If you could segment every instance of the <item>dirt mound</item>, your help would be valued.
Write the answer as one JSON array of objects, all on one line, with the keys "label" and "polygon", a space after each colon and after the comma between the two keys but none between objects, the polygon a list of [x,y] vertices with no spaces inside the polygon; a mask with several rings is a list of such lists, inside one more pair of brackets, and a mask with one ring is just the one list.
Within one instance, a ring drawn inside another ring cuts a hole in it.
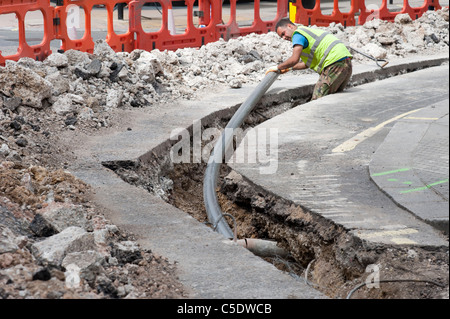
[{"label": "dirt mound", "polygon": [[[178,298],[183,297],[183,288],[176,278],[175,267],[164,258],[142,249],[133,240],[131,235],[122,232],[106,220],[98,209],[89,204],[89,186],[61,169],[53,170],[38,166],[29,166],[4,161],[0,166],[0,298]],[[81,240],[68,230],[77,230],[85,237]],[[78,278],[76,287],[70,282],[70,278]],[[71,274],[70,267],[76,267],[76,271]],[[67,239],[60,236],[68,232]],[[53,239],[57,244],[49,245]]]}]

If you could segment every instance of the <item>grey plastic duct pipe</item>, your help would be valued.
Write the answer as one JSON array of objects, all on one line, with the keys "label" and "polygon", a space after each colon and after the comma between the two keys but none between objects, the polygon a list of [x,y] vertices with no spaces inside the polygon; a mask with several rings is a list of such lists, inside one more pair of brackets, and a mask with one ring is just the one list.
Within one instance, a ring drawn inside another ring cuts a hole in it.
[{"label": "grey plastic duct pipe", "polygon": [[244,121],[262,97],[274,82],[277,78],[279,74],[274,72],[269,72],[263,79],[260,84],[256,87],[252,93],[239,108],[228,123],[217,142],[209,159],[204,178],[203,192],[204,196],[204,201],[209,221],[218,232],[228,238],[233,238],[233,232],[226,222],[218,202],[216,191],[220,168],[220,165],[224,162],[224,158],[227,153],[228,148],[233,146],[233,142],[234,130],[240,127]]}]

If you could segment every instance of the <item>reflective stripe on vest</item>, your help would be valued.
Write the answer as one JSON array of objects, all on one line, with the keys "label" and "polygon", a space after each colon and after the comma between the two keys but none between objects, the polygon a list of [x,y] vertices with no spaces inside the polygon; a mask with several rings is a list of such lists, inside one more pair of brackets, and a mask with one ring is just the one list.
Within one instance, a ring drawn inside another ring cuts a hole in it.
[{"label": "reflective stripe on vest", "polygon": [[311,48],[310,50],[310,54],[309,54],[302,52],[302,56],[307,57],[308,59],[306,63],[307,67],[309,68],[311,65],[314,55],[315,52],[320,43],[329,33],[327,32],[323,32],[319,37],[315,34],[309,30],[304,28],[300,28],[300,30],[304,31],[306,33],[310,36],[315,40],[314,44]]},{"label": "reflective stripe on vest", "polygon": [[[318,48],[322,40],[327,36],[332,34],[327,32],[319,30],[319,31],[323,32],[319,35],[317,35],[309,29],[300,27],[296,30],[300,30],[305,33],[315,41],[307,54],[303,50],[301,56],[307,59],[305,62],[306,65],[309,69],[311,67],[316,49]],[[337,44],[342,43],[340,40],[336,39],[326,48],[320,61],[318,62],[316,71],[320,74],[322,72],[323,66],[328,55],[331,51]]]},{"label": "reflective stripe on vest", "polygon": [[330,44],[326,50],[320,62],[319,61],[317,72],[320,73],[321,73],[323,65],[328,55],[335,45],[336,45],[342,42],[340,40],[336,40]]}]

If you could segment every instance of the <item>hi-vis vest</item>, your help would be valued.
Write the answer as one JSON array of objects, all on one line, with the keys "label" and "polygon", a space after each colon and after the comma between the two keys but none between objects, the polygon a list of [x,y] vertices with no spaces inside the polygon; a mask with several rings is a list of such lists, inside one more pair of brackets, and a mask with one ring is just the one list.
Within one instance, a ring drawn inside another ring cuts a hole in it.
[{"label": "hi-vis vest", "polygon": [[307,48],[303,48],[301,56],[301,60],[310,68],[320,74],[324,68],[341,59],[347,57],[352,57],[351,54],[343,43],[337,38],[328,32],[312,28],[307,28],[302,26],[297,28],[297,29],[294,33],[299,33],[304,36],[305,36],[309,44]]}]

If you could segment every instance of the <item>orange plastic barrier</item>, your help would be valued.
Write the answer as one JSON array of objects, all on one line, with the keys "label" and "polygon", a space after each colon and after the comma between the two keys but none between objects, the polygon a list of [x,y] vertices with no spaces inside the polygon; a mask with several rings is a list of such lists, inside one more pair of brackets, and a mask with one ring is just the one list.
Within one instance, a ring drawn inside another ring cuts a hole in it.
[{"label": "orange plastic barrier", "polygon": [[[29,57],[38,60],[44,60],[51,52],[50,47],[50,43],[53,38],[53,8],[48,0],[0,0],[0,14],[15,14],[18,21],[19,46],[16,54],[7,56],[0,56],[0,65],[4,65],[5,60],[14,60],[16,61],[23,57]],[[27,42],[25,28],[25,20],[26,14],[31,11],[39,11],[42,13],[43,19],[44,34],[42,42],[36,45],[29,45]]]},{"label": "orange plastic barrier", "polygon": [[358,22],[361,25],[368,21],[375,19],[379,19],[393,22],[398,14],[403,14],[407,13],[413,20],[417,19],[423,15],[427,11],[432,8],[434,8],[434,10],[438,10],[442,8],[439,3],[439,0],[424,0],[423,5],[419,7],[411,7],[408,0],[404,0],[403,7],[400,11],[392,12],[389,9],[387,3],[388,0],[382,0],[381,8],[368,10],[365,4],[365,0],[359,0],[360,4],[360,14]]},{"label": "orange plastic barrier", "polygon": [[339,0],[334,0],[333,7],[333,11],[331,15],[325,15],[322,13],[320,0],[316,1],[314,8],[310,9],[306,9],[302,4],[301,0],[292,0],[292,5],[296,7],[295,23],[306,25],[327,26],[332,22],[336,23],[340,23],[344,26],[355,26],[356,22],[355,18],[355,14],[359,11],[360,0],[351,0],[351,6],[349,12],[341,12],[339,8]]},{"label": "orange plastic barrier", "polygon": [[[135,49],[141,49],[149,51],[154,49],[165,50],[174,50],[187,47],[199,47],[222,38],[226,40],[253,33],[266,33],[274,30],[276,23],[282,18],[288,15],[289,0],[278,0],[276,16],[271,21],[263,21],[260,15],[260,0],[254,0],[254,18],[250,26],[240,27],[237,21],[237,0],[230,0],[230,17],[227,23],[222,22],[222,0],[185,0],[186,10],[186,28],[179,34],[174,33],[172,0],[57,0],[56,7],[51,6],[50,0],[0,0],[0,14],[15,14],[18,20],[19,46],[16,54],[8,56],[2,56],[0,50],[0,65],[4,65],[6,59],[17,60],[23,57],[30,57],[39,60],[43,60],[51,53],[50,46],[51,41],[57,39],[61,40],[61,49],[66,50],[73,49],[92,53],[95,45],[92,35],[92,12],[102,6],[106,12],[105,17],[107,28],[106,41],[115,52],[123,51],[130,52]],[[371,19],[376,18],[392,21],[397,14],[408,13],[413,20],[419,18],[425,11],[442,9],[438,0],[424,0],[423,5],[417,8],[410,7],[408,0],[404,0],[404,4],[402,10],[398,12],[390,12],[387,5],[387,0],[383,0],[380,8],[371,9],[371,6],[366,7],[365,0],[349,0],[351,5],[349,12],[340,12],[338,0],[334,0],[332,15],[324,15],[321,9],[320,0],[316,0],[314,8],[310,9],[304,8],[300,0],[291,0],[292,4],[296,10],[295,15],[295,22],[306,25],[328,26],[331,22],[340,23],[345,26],[352,26],[356,25],[355,16],[359,13],[358,24],[362,24]],[[42,42],[37,45],[29,45],[26,38],[25,23],[25,17],[28,12],[38,10],[42,13],[44,24],[44,36]],[[158,3],[161,7],[162,23],[160,29],[154,32],[146,32],[142,25],[142,11],[145,4]],[[114,29],[114,21],[113,16],[115,8],[127,6],[129,18],[128,30],[119,35]],[[75,17],[79,20],[84,20],[84,35],[78,40],[75,28],[70,20]],[[194,25],[194,16],[198,16],[198,23]],[[81,10],[85,14],[79,18]],[[193,10],[198,5],[198,11]]]},{"label": "orange plastic barrier", "polygon": [[[186,29],[181,34],[171,34],[168,24],[169,20],[169,8],[171,8],[171,0],[136,0],[129,3],[130,11],[130,27],[136,35],[135,44],[136,48],[150,51],[156,48],[162,50],[174,50],[187,47],[199,47],[211,42],[217,41],[216,30],[216,25],[220,24],[221,4],[221,0],[200,0],[199,4],[199,8],[203,9],[202,14],[199,20],[203,26],[194,25],[194,5],[197,0],[185,0],[187,19]],[[145,32],[141,22],[142,20],[142,6],[146,3],[160,3],[162,10],[162,21],[161,28],[155,32]]]},{"label": "orange plastic barrier", "polygon": [[[73,49],[91,53],[93,52],[95,44],[92,37],[92,30],[91,26],[92,10],[94,10],[96,6],[104,6],[107,11],[107,35],[105,40],[113,50],[117,52],[122,51],[132,51],[134,48],[134,42],[133,33],[130,29],[124,34],[117,35],[114,29],[113,19],[114,7],[120,3],[124,3],[129,6],[130,0],[59,0],[63,3],[59,3],[55,9],[55,17],[57,25],[55,27],[55,37],[62,41],[61,49],[66,50]],[[85,32],[81,39],[77,39],[70,36],[70,25],[68,29],[68,12],[70,6],[77,6],[84,11],[84,28]]]},{"label": "orange plastic barrier", "polygon": [[[235,38],[240,36],[244,36],[253,33],[261,34],[266,33],[270,31],[275,31],[274,29],[277,22],[282,18],[287,16],[288,10],[288,1],[277,1],[277,10],[276,15],[274,19],[269,21],[262,21],[260,14],[260,0],[254,0],[254,20],[251,26],[247,27],[239,27],[237,22],[236,7],[236,0],[230,0],[230,19],[228,23],[217,26],[218,36],[227,40],[231,38]],[[219,20],[222,20],[221,16]]]}]

